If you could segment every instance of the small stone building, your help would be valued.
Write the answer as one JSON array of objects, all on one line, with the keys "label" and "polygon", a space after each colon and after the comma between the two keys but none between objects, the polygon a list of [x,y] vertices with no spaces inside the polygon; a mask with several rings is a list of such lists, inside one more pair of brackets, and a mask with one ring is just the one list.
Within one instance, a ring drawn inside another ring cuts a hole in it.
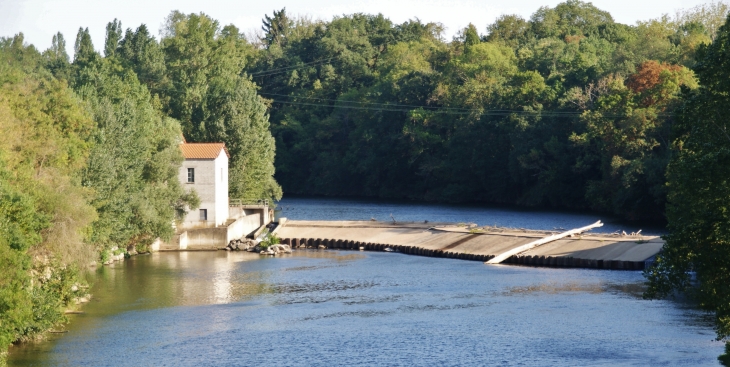
[{"label": "small stone building", "polygon": [[183,143],[179,145],[185,159],[179,171],[179,179],[186,191],[195,190],[200,198],[201,203],[198,209],[190,211],[183,220],[180,229],[215,227],[226,225],[229,218],[228,173],[228,164],[230,156],[224,143]]}]

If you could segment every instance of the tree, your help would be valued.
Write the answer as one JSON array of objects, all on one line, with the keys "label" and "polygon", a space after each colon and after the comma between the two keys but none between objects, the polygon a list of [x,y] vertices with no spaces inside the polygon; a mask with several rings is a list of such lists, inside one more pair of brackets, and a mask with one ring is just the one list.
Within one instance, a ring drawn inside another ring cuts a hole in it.
[{"label": "tree", "polygon": [[122,38],[122,28],[121,21],[118,21],[115,17],[114,21],[107,23],[106,29],[106,33],[104,53],[105,57],[113,57],[116,53],[119,42]]},{"label": "tree", "polygon": [[592,3],[588,3],[577,0],[570,0],[559,4],[554,8],[543,7],[533,14],[530,21],[531,25],[530,33],[540,38],[546,38],[551,37],[560,38],[579,35],[587,36],[598,32],[600,26],[613,23],[613,19],[610,13],[596,8]]},{"label": "tree", "polygon": [[43,55],[46,60],[47,67],[57,78],[64,79],[69,79],[69,57],[66,51],[66,42],[62,34],[59,32],[52,37],[52,44],[50,48],[43,52]]},{"label": "tree", "polygon": [[182,130],[188,142],[225,142],[231,153],[229,184],[229,196],[234,198],[253,199],[281,199],[281,189],[273,178],[274,170],[273,164],[275,147],[270,131],[266,105],[256,92],[257,86],[242,74],[248,48],[235,27],[227,25],[222,33],[217,22],[204,14],[181,15],[175,12],[168,17],[166,37],[162,41],[167,67],[167,74],[174,89],[174,93],[168,93],[170,114],[181,122]]},{"label": "tree", "polygon": [[93,207],[89,206],[90,192],[80,184],[80,176],[89,153],[89,146],[85,140],[93,126],[92,121],[85,112],[82,103],[63,80],[58,80],[44,67],[48,61],[31,46],[22,46],[22,37],[15,36],[12,40],[0,39],[0,321],[0,364],[4,363],[4,352],[9,343],[33,338],[64,320],[62,310],[74,295],[70,287],[81,279],[72,270],[88,265],[89,259],[95,258],[93,247],[85,242],[89,226],[96,217]]},{"label": "tree", "polygon": [[[165,90],[172,87],[166,74],[165,56],[160,45],[153,36],[151,36],[146,25],[142,24],[134,32],[130,29],[126,29],[125,36],[119,42],[119,46],[116,54],[126,66],[132,68],[140,82],[146,85],[152,94],[163,96]],[[163,103],[167,103],[166,99]]]},{"label": "tree", "polygon": [[88,27],[85,29],[80,27],[77,34],[76,40],[74,46],[74,63],[83,63],[87,62],[96,55],[97,55],[92,42]]},{"label": "tree", "polygon": [[714,40],[720,27],[724,24],[730,10],[730,6],[728,3],[721,1],[714,1],[709,3],[698,5],[690,9],[677,12],[676,17],[675,16],[677,23],[682,24],[697,23],[702,24],[707,36]]},{"label": "tree", "polygon": [[286,41],[287,34],[291,25],[291,21],[286,14],[286,9],[284,8],[278,11],[274,10],[272,18],[266,15],[262,22],[262,29],[264,33],[264,41],[269,47],[274,44],[280,46],[280,47],[284,45]]},{"label": "tree", "polygon": [[58,60],[65,63],[69,63],[69,57],[66,51],[66,42],[62,33],[58,32],[53,37],[51,46],[44,55],[53,61]]},{"label": "tree", "polygon": [[184,206],[196,207],[196,198],[184,192],[177,178],[178,170],[183,158],[178,147],[181,133],[178,122],[166,116],[155,107],[156,102],[149,92],[137,79],[133,72],[120,66],[118,60],[113,59],[97,59],[90,63],[79,65],[78,77],[73,84],[77,92],[84,100],[97,126],[89,137],[93,147],[82,178],[84,186],[96,191],[92,202],[99,216],[93,227],[91,242],[107,249],[114,245],[135,246],[141,249],[150,244],[157,238],[168,239],[175,233],[171,224]]},{"label": "tree", "polygon": [[490,42],[502,42],[514,48],[516,48],[522,40],[529,27],[528,22],[518,15],[502,15],[492,24],[487,27],[487,35],[486,40]]},{"label": "tree", "polygon": [[465,47],[469,47],[480,43],[480,38],[478,32],[476,28],[473,24],[470,23],[464,30],[464,43]]},{"label": "tree", "polygon": [[[669,233],[662,251],[657,258],[656,265],[645,271],[650,286],[645,296],[653,298],[666,296],[675,291],[685,292],[696,297],[702,307],[715,312],[717,338],[727,338],[730,334],[730,225],[730,183],[727,179],[730,175],[730,123],[727,118],[730,113],[730,18],[728,18],[712,44],[700,47],[696,56],[698,63],[694,69],[700,81],[700,87],[693,91],[686,91],[677,123],[673,127],[675,153],[667,169],[668,191],[667,217]],[[696,273],[696,284],[691,279],[691,272]]]}]

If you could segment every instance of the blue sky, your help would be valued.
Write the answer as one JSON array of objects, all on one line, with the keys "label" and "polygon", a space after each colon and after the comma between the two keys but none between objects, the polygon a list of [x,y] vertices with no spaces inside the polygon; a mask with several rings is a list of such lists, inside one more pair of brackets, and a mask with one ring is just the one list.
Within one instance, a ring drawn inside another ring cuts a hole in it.
[{"label": "blue sky", "polygon": [[[541,6],[553,7],[561,1],[535,0],[489,1],[479,0],[372,0],[350,1],[322,0],[299,1],[291,0],[194,0],[134,0],[112,1],[68,0],[0,0],[0,37],[9,37],[19,32],[24,32],[26,42],[33,44],[40,50],[49,48],[53,33],[60,31],[64,34],[68,45],[67,51],[72,52],[72,45],[79,27],[89,27],[95,47],[99,49],[103,46],[105,25],[115,18],[120,19],[124,28],[135,28],[144,22],[156,36],[165,17],[173,10],[179,10],[186,13],[203,12],[218,20],[223,25],[232,23],[245,32],[259,28],[264,15],[285,7],[290,15],[307,15],[315,19],[328,20],[337,15],[359,12],[380,13],[398,23],[417,17],[425,22],[438,21],[446,26],[445,38],[450,39],[460,29],[472,22],[484,34],[487,26],[502,14],[519,14],[527,18]],[[611,13],[616,21],[628,24],[659,17],[663,14],[673,14],[679,10],[710,2],[706,0],[601,0],[592,2],[596,6]]]}]

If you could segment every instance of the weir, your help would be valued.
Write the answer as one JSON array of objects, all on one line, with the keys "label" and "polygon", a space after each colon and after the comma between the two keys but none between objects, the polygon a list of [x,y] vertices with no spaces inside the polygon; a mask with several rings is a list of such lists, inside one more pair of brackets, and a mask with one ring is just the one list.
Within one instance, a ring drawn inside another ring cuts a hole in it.
[{"label": "weir", "polygon": [[665,243],[659,236],[631,236],[616,234],[574,234],[570,237],[555,239],[525,250],[519,248],[556,236],[556,232],[490,227],[477,229],[472,226],[458,225],[451,223],[395,223],[368,221],[290,221],[280,225],[276,230],[283,242],[295,248],[320,248],[377,251],[391,250],[412,255],[453,258],[487,262],[502,254],[508,254],[518,248],[518,253],[507,256],[501,263],[536,266],[625,270],[644,270],[646,261],[656,255]]}]

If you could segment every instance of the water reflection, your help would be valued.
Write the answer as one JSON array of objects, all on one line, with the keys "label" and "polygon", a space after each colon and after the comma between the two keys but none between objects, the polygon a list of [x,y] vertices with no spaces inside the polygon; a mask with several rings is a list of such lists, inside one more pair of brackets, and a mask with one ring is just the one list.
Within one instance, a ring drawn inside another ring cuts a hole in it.
[{"label": "water reflection", "polygon": [[716,365],[716,356],[722,352],[722,344],[714,341],[711,321],[704,314],[673,302],[640,300],[643,279],[638,272],[486,266],[478,262],[410,256],[396,253],[306,250],[276,259],[248,253],[208,252],[166,253],[135,257],[123,263],[99,269],[91,303],[84,307],[85,314],[72,316],[68,334],[41,343],[12,348],[10,366],[24,366],[281,365],[523,365],[527,366],[640,365],[691,366]]},{"label": "water reflection", "polygon": [[638,299],[643,299],[642,295],[646,289],[646,284],[641,282],[618,284],[607,282],[601,282],[589,284],[578,282],[570,282],[564,283],[544,283],[520,287],[511,287],[501,294],[506,296],[527,295],[534,293],[542,293],[555,294],[567,292],[580,292],[596,294],[598,293],[609,292],[621,295],[629,296]]},{"label": "water reflection", "polygon": [[391,221],[391,214],[397,221],[432,222],[473,223],[483,226],[494,226],[543,230],[556,230],[582,227],[600,219],[604,222],[604,226],[592,232],[611,233],[617,231],[635,232],[641,229],[644,235],[658,235],[666,232],[664,225],[657,223],[647,223],[627,222],[606,214],[540,210],[511,207],[452,205],[412,202],[382,201],[330,198],[284,197],[279,204],[276,216],[297,220],[370,220]]}]

